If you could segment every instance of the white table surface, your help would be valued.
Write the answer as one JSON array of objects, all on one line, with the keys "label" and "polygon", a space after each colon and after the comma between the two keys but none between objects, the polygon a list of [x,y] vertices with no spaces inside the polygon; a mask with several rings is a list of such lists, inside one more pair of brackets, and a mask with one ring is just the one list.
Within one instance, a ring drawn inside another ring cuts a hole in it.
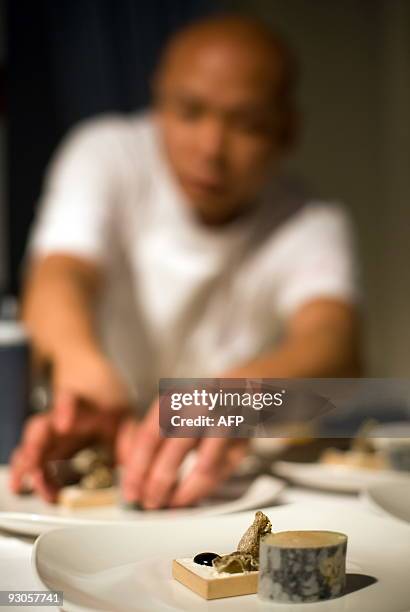
[{"label": "white table surface", "polygon": [[[0,529],[0,590],[41,590],[34,576],[31,566],[31,554],[35,539],[5,532]],[[284,504],[302,501],[337,500],[344,503],[360,506],[361,502],[357,496],[353,495],[317,491],[293,487],[289,487],[280,496],[278,503]],[[24,606],[18,607],[5,607],[1,606],[0,610],[36,612],[56,612],[58,608],[50,606],[45,607],[41,606],[31,607]]]}]

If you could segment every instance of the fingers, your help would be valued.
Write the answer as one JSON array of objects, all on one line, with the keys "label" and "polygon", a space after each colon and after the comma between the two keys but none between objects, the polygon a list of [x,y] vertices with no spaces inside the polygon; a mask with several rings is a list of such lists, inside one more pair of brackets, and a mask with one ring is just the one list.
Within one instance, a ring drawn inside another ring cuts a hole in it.
[{"label": "fingers", "polygon": [[14,452],[11,459],[10,485],[15,492],[21,492],[24,488],[25,481],[30,474],[42,464],[44,456],[49,446],[50,438],[50,425],[46,415],[39,415],[29,420],[23,433],[22,443]]},{"label": "fingers", "polygon": [[196,464],[191,472],[178,486],[170,500],[170,505],[174,507],[190,505],[209,494],[220,482],[222,466],[222,458],[227,448],[227,440],[222,438],[214,439],[209,438],[202,441],[199,446]]},{"label": "fingers", "polygon": [[42,414],[33,417],[28,421],[23,433],[22,446],[24,453],[30,461],[33,469],[39,466],[43,460],[45,454],[50,445],[51,437],[51,426],[50,421],[46,414]]},{"label": "fingers", "polygon": [[122,481],[122,492],[125,500],[129,502],[140,502],[143,490],[144,479],[149,470],[156,452],[161,443],[159,428],[159,407],[158,402],[155,402],[138,428],[132,442],[132,447],[131,454],[125,466]]},{"label": "fingers", "polygon": [[240,440],[233,441],[224,439],[205,439],[199,446],[197,463],[192,471],[179,485],[171,497],[169,504],[172,507],[179,507],[192,505],[213,492],[221,482],[227,478],[237,466],[246,454],[247,446],[247,442]]},{"label": "fingers", "polygon": [[34,481],[34,474],[42,470],[46,454],[50,447],[51,435],[51,429],[50,422],[47,415],[39,415],[31,419],[26,426],[23,435],[22,444],[14,452],[11,459],[10,470],[10,487],[13,492],[18,493],[23,491],[29,478],[35,490],[37,485]]},{"label": "fingers", "polygon": [[30,473],[30,463],[26,455],[22,453],[20,448],[17,448],[13,453],[10,460],[9,485],[13,493],[22,493],[26,487],[25,477]]},{"label": "fingers", "polygon": [[72,393],[65,391],[59,390],[56,391],[52,409],[50,412],[53,428],[57,435],[65,437],[75,437],[78,439],[93,441],[98,440],[104,444],[111,446],[116,436],[118,427],[125,413],[115,412],[105,412],[96,407],[87,404]]},{"label": "fingers", "polygon": [[211,472],[217,469],[223,459],[228,446],[229,440],[222,438],[204,438],[201,443],[198,454],[196,469],[200,472]]},{"label": "fingers", "polygon": [[123,465],[129,461],[132,455],[133,443],[136,433],[138,425],[137,421],[131,417],[124,420],[119,427],[115,444],[115,455],[116,463]]},{"label": "fingers", "polygon": [[56,501],[58,493],[58,488],[54,485],[48,481],[44,470],[40,469],[33,470],[32,477],[33,489],[41,498],[50,503],[54,503]]},{"label": "fingers", "polygon": [[175,438],[166,440],[161,446],[155,457],[153,464],[144,483],[141,498],[142,505],[148,509],[152,509],[159,508],[167,504],[170,493],[177,480],[180,466],[188,452],[196,446],[198,440],[186,438],[182,439]]},{"label": "fingers", "polygon": [[141,500],[144,478],[149,469],[155,453],[160,443],[159,435],[152,431],[147,430],[141,425],[134,438],[131,456],[124,468],[122,483],[122,492],[125,500],[129,502],[138,502]]},{"label": "fingers", "polygon": [[79,448],[85,444],[85,439],[77,431],[71,431],[67,434],[62,434],[56,430],[54,423],[55,419],[53,411],[32,417],[28,422],[24,430],[20,446],[13,453],[10,464],[10,479],[9,484],[12,491],[16,493],[21,493],[27,488],[27,484],[46,501],[54,501],[57,493],[55,485],[48,480],[46,470],[49,459],[63,459],[70,456]]},{"label": "fingers", "polygon": [[62,434],[67,433],[75,427],[75,425],[78,420],[78,404],[75,395],[68,391],[60,390],[55,390],[55,394],[53,400],[53,407],[51,413],[52,415],[53,425],[56,431]]},{"label": "fingers", "polygon": [[10,487],[13,492],[20,493],[26,488],[29,480],[30,487],[46,501],[54,501],[57,493],[56,487],[47,471],[47,462],[52,459],[65,459],[78,450],[97,440],[112,446],[120,420],[119,415],[108,415],[90,407],[81,405],[74,395],[66,392],[57,391],[54,406],[50,412],[31,418],[26,425],[20,446],[16,449],[11,458],[10,479]]}]

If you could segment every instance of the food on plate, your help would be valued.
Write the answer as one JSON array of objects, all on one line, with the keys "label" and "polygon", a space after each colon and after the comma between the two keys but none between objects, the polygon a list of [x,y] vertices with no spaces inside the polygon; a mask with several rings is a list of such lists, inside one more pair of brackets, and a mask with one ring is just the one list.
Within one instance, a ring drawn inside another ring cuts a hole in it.
[{"label": "food on plate", "polygon": [[194,563],[201,565],[212,567],[213,565],[213,560],[220,557],[221,556],[216,553],[208,552],[203,552],[205,553],[200,553],[196,555],[193,559]]},{"label": "food on plate", "polygon": [[271,533],[272,527],[270,520],[265,514],[260,511],[256,511],[254,522],[245,532],[239,542],[237,549],[238,552],[243,553],[248,553],[258,561],[259,555],[260,539],[268,533]]},{"label": "food on plate", "polygon": [[371,451],[373,452],[350,449],[352,450],[343,451],[333,448],[329,448],[324,451],[320,459],[321,464],[334,465],[356,468],[363,468],[379,470],[386,469],[390,467],[389,463],[383,453]]},{"label": "food on plate", "polygon": [[341,533],[326,531],[292,531],[273,533],[270,520],[263,512],[257,511],[253,522],[243,535],[235,551],[227,554],[220,554],[213,552],[202,552],[193,557],[173,559],[172,574],[174,579],[207,600],[258,593],[261,598],[281,602],[310,602],[333,598],[342,594],[345,586],[345,568],[347,537]]},{"label": "food on plate", "polygon": [[320,462],[326,464],[342,466],[354,468],[365,468],[378,470],[389,469],[390,465],[385,453],[381,451],[377,451],[369,434],[377,423],[373,420],[368,420],[363,423],[356,436],[352,441],[350,449],[342,450],[335,448],[328,448],[323,451],[320,457]]},{"label": "food on plate", "polygon": [[259,562],[259,548],[261,537],[271,532],[271,523],[268,517],[261,511],[257,511],[253,522],[248,528],[240,539],[236,550],[227,554],[221,554],[206,552],[197,554],[194,558],[183,558],[174,560],[172,571],[175,579],[206,599],[212,599],[250,594],[256,593]]},{"label": "food on plate", "polygon": [[261,541],[258,594],[261,598],[277,602],[314,602],[334,598],[342,595],[345,587],[347,536],[341,533],[329,531],[287,531],[269,534]]},{"label": "food on plate", "polygon": [[49,469],[50,475],[61,488],[58,498],[58,503],[64,507],[72,509],[110,505],[118,503],[118,494],[117,489],[114,485],[114,470],[111,456],[103,447],[91,447],[83,449],[74,455],[70,460],[51,462]]},{"label": "food on plate", "polygon": [[65,487],[59,492],[58,503],[63,507],[70,509],[80,509],[103,506],[110,506],[118,503],[119,501],[118,491],[116,487],[112,487],[100,489],[95,489],[91,490],[83,489],[77,485],[70,485],[72,486]]},{"label": "food on plate", "polygon": [[205,599],[209,600],[227,597],[254,594],[257,590],[258,574],[257,570],[233,574],[225,572],[219,572],[212,566],[208,566],[195,563],[193,558],[182,558],[173,560],[172,569],[173,578],[185,586]]}]

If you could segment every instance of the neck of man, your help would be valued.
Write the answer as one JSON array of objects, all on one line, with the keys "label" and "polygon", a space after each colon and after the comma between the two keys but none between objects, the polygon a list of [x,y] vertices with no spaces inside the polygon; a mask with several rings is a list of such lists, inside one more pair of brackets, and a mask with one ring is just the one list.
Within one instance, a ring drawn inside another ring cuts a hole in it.
[{"label": "neck of man", "polygon": [[215,215],[196,209],[194,211],[195,216],[200,223],[205,226],[216,230],[225,228],[231,225],[238,220],[243,218],[250,217],[254,207],[250,201],[242,204],[233,210],[223,215]]}]

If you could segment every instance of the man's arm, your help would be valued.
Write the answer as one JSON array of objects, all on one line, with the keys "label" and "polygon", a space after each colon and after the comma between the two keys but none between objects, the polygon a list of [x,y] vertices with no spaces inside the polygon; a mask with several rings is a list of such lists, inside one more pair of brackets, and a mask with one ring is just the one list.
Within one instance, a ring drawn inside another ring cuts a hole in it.
[{"label": "man's arm", "polygon": [[[147,415],[134,440],[133,448],[126,466],[123,488],[124,496],[131,501],[137,500],[148,508],[157,508],[165,504],[172,506],[182,506],[191,504],[212,492],[215,488],[240,462],[246,451],[246,441],[218,438],[199,441],[191,439],[161,439],[159,432],[159,407],[157,401]],[[301,307],[288,321],[285,337],[279,347],[241,366],[220,374],[220,378],[273,378],[358,376],[360,368],[358,341],[358,321],[354,307],[341,301],[323,298],[313,300]],[[187,452],[196,446],[198,451],[197,462],[189,476],[176,486],[179,467]]]},{"label": "man's arm", "polygon": [[300,378],[321,377],[351,377],[360,375],[361,363],[359,347],[359,324],[357,311],[354,306],[339,300],[327,298],[320,298],[311,301],[300,307],[287,323],[283,339],[280,346],[243,365],[224,374],[225,377],[242,378],[287,378],[296,377]]},{"label": "man's arm", "polygon": [[31,265],[27,274],[23,298],[23,319],[27,327],[36,349],[47,358],[52,360],[72,348],[78,351],[97,352],[98,346],[93,313],[101,283],[101,272],[97,264],[75,256],[60,254],[53,254],[34,261]]},{"label": "man's arm", "polygon": [[[99,265],[89,260],[75,256],[60,254],[52,254],[34,261],[29,270],[27,276],[23,302],[23,318],[32,340],[35,351],[43,358],[51,362],[53,370],[53,390],[55,399],[62,393],[68,393],[79,400],[83,400],[96,408],[123,409],[128,406],[128,395],[124,385],[114,368],[104,354],[97,335],[95,314],[103,281],[103,275]],[[55,400],[54,407],[58,407]]]},{"label": "man's arm", "polygon": [[11,459],[10,486],[15,493],[23,491],[27,477],[36,492],[48,501],[55,501],[58,491],[47,477],[46,470],[48,460],[70,457],[74,452],[90,443],[100,442],[114,449],[116,433],[129,407],[129,400],[126,388],[116,371],[101,349],[95,327],[95,310],[99,297],[99,291],[103,280],[99,265],[78,257],[59,254],[54,254],[34,260],[27,274],[23,303],[23,318],[30,333],[35,353],[51,362],[53,370],[53,396],[52,409],[46,413],[32,417],[26,425],[20,445],[16,448]]}]

